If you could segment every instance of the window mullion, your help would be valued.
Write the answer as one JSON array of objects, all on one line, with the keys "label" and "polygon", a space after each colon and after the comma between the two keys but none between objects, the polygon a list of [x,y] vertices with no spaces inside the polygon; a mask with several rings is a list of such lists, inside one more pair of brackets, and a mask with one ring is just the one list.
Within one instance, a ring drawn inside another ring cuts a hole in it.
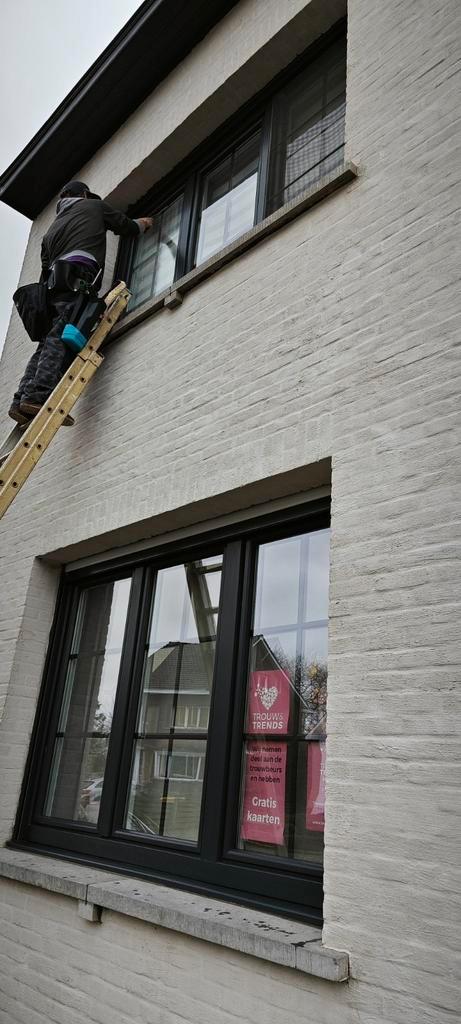
[{"label": "window mullion", "polygon": [[234,684],[234,673],[237,651],[236,639],[238,635],[240,614],[243,548],[242,541],[235,541],[227,546],[223,568],[222,593],[216,653],[212,703],[211,709],[202,813],[201,854],[204,859],[215,861],[219,859],[222,849],[225,808],[225,796],[227,789],[228,759],[233,715],[232,711]]},{"label": "window mullion", "polygon": [[287,132],[287,107],[284,89],[272,97],[270,117],[270,143],[268,147],[266,178],[266,196],[264,216],[268,216],[275,211],[274,198],[283,188],[285,177],[286,140]]},{"label": "window mullion", "polygon": [[253,542],[248,541],[245,546],[242,585],[240,623],[235,632],[236,654],[236,677],[235,694],[231,717],[232,739],[228,767],[227,787],[223,785],[223,798],[226,802],[226,810],[223,849],[223,854],[236,847],[236,829],[238,817],[242,755],[244,720],[246,705],[246,689],[250,638],[252,634],[252,621],[254,609],[257,548]]},{"label": "window mullion", "polygon": [[[170,730],[166,755],[165,775],[163,789],[163,794],[161,802],[161,808],[159,828],[159,834],[163,836],[167,810],[167,801],[170,782],[170,764],[173,757],[173,753],[175,749],[174,744],[175,739],[177,738],[172,730]],[[175,677],[175,690],[172,703],[172,718],[175,722],[178,703],[180,688],[183,657],[183,647],[179,646]]]},{"label": "window mullion", "polygon": [[255,208],[255,224],[259,223],[266,217],[269,191],[271,159],[271,151],[273,143],[274,105],[274,100],[272,99],[267,106],[262,124],[261,135],[261,144],[259,174]]},{"label": "window mullion", "polygon": [[298,590],[298,617],[296,633],[296,651],[295,684],[292,694],[292,718],[293,722],[290,739],[287,744],[286,787],[287,853],[288,857],[294,859],[295,855],[295,835],[297,784],[297,770],[299,746],[299,741],[305,737],[300,737],[300,720],[301,666],[303,654],[303,630],[302,626],[306,618],[306,608],[309,537],[305,535],[301,542],[302,549],[301,554]]},{"label": "window mullion", "polygon": [[178,249],[175,268],[174,281],[183,276],[190,268],[189,261],[188,245],[191,233],[192,216],[194,201],[195,175],[190,175],[185,185],[180,228],[178,240]]},{"label": "window mullion", "polygon": [[[144,641],[143,617],[146,601],[146,586],[145,571],[140,568],[134,571],[128,610],[124,646],[119,675],[119,679],[113,717],[98,824],[98,833],[103,836],[109,836],[112,831],[115,808],[120,787],[120,779],[126,759],[125,750],[127,739],[131,734],[126,725],[133,694],[133,679],[138,680],[139,676],[137,669],[138,638]],[[130,748],[128,758],[132,757]]]},{"label": "window mullion", "polygon": [[195,266],[195,259],[199,225],[201,199],[203,184],[203,175],[200,171],[196,171],[190,180],[188,187],[188,216],[187,235],[185,241],[184,272],[187,273]]}]

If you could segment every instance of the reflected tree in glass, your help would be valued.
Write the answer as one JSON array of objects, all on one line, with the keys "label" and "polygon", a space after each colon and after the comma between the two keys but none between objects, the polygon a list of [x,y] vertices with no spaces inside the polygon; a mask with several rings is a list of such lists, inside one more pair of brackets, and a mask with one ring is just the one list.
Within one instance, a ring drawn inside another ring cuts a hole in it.
[{"label": "reflected tree in glass", "polygon": [[[322,833],[309,810],[319,761],[309,755],[308,745],[323,743],[326,733],[329,556],[329,530],[320,530],[260,545],[258,554],[253,623],[249,662],[248,689],[246,727],[242,758],[241,806],[238,845],[244,849],[252,849],[278,856],[318,861],[322,858]],[[250,764],[257,764],[256,739],[263,758],[278,757],[286,766],[282,801],[270,781],[255,787],[255,778],[249,781]],[[285,816],[283,834],[279,828],[276,842],[269,827],[265,841],[263,828],[256,827],[252,836],[248,821],[250,791],[255,805],[281,808]],[[278,713],[282,728],[278,728],[275,720]],[[253,711],[260,699],[259,714]]]}]

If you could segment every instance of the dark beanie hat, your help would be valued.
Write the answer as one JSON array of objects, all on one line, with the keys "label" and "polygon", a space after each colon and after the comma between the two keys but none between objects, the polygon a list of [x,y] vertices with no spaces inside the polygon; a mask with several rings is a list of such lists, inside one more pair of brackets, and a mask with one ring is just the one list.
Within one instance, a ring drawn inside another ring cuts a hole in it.
[{"label": "dark beanie hat", "polygon": [[74,180],[64,186],[60,193],[60,198],[67,197],[78,197],[90,192],[89,187],[84,183],[80,181]]},{"label": "dark beanie hat", "polygon": [[100,197],[90,191],[89,187],[84,183],[77,180],[73,180],[64,186],[60,193],[60,198],[75,197],[82,197],[87,193],[91,198],[95,198],[99,199]]}]

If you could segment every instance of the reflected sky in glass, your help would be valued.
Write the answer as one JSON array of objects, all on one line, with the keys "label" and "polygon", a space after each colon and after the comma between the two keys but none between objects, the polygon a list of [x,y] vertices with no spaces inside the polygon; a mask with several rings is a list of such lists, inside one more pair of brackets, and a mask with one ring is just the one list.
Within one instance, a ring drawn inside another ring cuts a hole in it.
[{"label": "reflected sky in glass", "polygon": [[[159,571],[157,578],[151,627],[149,641],[149,654],[166,644],[180,641],[184,643],[198,643],[200,639],[197,626],[198,602],[195,607],[191,598],[186,565],[178,565]],[[219,603],[221,571],[200,574],[200,607],[205,608],[216,608]],[[190,564],[190,572],[208,565],[222,566],[222,555]],[[214,619],[210,619],[214,630]]]}]

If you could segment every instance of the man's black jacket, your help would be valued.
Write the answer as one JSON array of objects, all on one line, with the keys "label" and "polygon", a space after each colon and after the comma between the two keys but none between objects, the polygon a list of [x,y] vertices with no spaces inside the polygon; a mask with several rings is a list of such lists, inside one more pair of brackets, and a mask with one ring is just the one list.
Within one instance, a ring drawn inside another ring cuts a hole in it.
[{"label": "man's black jacket", "polygon": [[50,268],[54,261],[75,250],[80,250],[93,256],[100,268],[104,269],[106,250],[106,231],[109,230],[118,235],[136,237],[140,234],[138,223],[124,214],[111,208],[108,204],[99,199],[85,198],[63,206],[42,240],[41,255],[42,267],[45,272]]}]

